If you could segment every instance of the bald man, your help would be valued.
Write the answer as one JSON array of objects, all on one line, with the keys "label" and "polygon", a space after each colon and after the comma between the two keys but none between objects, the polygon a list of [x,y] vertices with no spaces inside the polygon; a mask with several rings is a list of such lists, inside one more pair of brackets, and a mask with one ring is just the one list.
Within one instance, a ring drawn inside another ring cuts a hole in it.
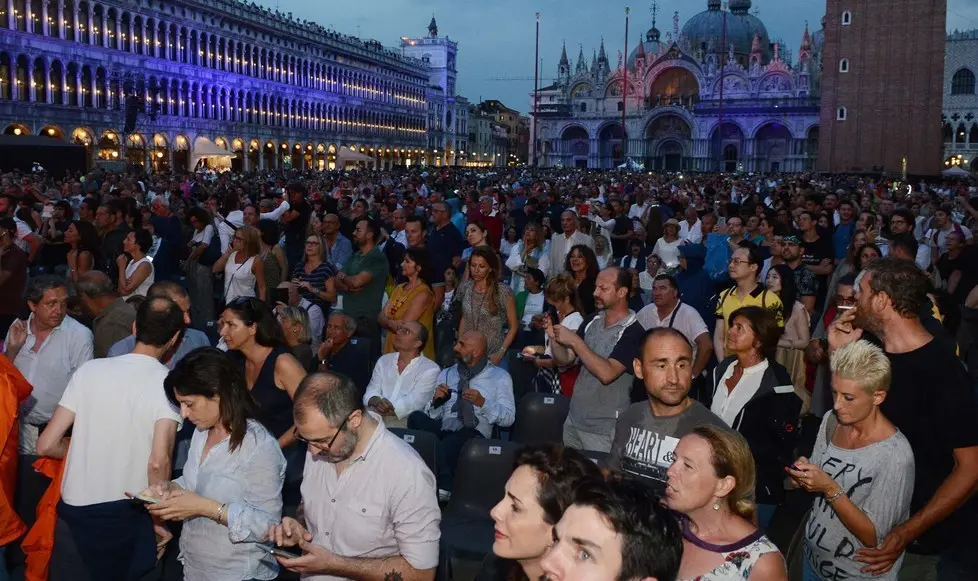
[{"label": "bald man", "polygon": [[467,331],[460,336],[454,347],[457,363],[439,373],[433,398],[426,405],[422,411],[412,413],[408,419],[408,428],[431,432],[439,438],[437,479],[440,499],[449,497],[455,469],[464,443],[473,438],[491,438],[493,426],[509,427],[515,419],[515,405],[511,378],[507,371],[493,365],[486,356],[487,342],[485,335],[477,331]]},{"label": "bald man", "polygon": [[562,232],[555,232],[551,238],[550,264],[555,271],[562,269],[567,255],[572,247],[579,244],[585,245],[593,249],[594,245],[593,239],[579,230],[579,219],[577,213],[571,210],[566,210],[561,215],[560,221]]}]

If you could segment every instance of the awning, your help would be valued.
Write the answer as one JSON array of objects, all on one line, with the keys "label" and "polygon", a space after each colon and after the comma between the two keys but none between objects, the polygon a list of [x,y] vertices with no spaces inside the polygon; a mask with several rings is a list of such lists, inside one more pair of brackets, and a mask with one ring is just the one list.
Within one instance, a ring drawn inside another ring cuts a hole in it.
[{"label": "awning", "polygon": [[231,158],[237,155],[218,146],[213,142],[206,138],[202,137],[198,137],[194,142],[193,153],[191,157],[191,168],[196,167],[200,159],[222,158],[226,158],[229,164]]},{"label": "awning", "polygon": [[340,167],[344,167],[348,164],[354,164],[361,161],[370,164],[376,164],[376,159],[372,157],[355,151],[343,145],[337,153],[337,165]]},{"label": "awning", "polygon": [[959,166],[955,166],[951,168],[943,171],[942,174],[945,177],[967,177],[971,175],[968,171],[964,169]]}]

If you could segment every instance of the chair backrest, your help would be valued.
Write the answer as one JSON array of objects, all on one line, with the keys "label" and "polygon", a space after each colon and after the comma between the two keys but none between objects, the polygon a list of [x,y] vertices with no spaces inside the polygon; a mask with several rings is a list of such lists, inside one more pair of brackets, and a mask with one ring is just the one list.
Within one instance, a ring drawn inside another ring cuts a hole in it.
[{"label": "chair backrest", "polygon": [[535,390],[534,382],[538,369],[533,363],[520,358],[518,355],[520,351],[508,351],[507,356],[510,376],[512,380],[514,397],[517,402],[521,401],[524,395]]},{"label": "chair backrest", "polygon": [[504,497],[505,485],[514,468],[515,456],[523,444],[498,440],[475,438],[469,440],[462,449],[455,473],[451,498],[444,515],[489,519],[489,511]]},{"label": "chair backrest", "polygon": [[429,432],[404,428],[389,427],[387,430],[396,435],[410,445],[421,457],[433,474],[437,475],[437,449],[438,441],[436,436]]},{"label": "chair backrest", "polygon": [[560,443],[563,439],[563,426],[569,411],[570,398],[562,395],[533,392],[525,395],[518,401],[515,420],[512,430],[511,440],[527,445],[547,443]]}]

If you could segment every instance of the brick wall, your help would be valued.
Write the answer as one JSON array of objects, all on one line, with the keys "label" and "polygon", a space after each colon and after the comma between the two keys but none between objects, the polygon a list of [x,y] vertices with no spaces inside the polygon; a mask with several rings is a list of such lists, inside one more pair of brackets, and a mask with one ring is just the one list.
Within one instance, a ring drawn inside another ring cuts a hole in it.
[{"label": "brick wall", "polygon": [[[938,175],[942,168],[941,112],[944,75],[946,0],[827,0],[823,62],[819,151],[817,165],[819,171],[840,172],[882,172],[899,175],[902,171],[902,159],[907,159],[907,173],[915,175]],[[849,73],[840,73],[838,63],[844,58],[849,60]],[[843,27],[842,18],[845,11],[852,12],[851,24]],[[837,120],[838,107],[846,107],[846,121]]]}]

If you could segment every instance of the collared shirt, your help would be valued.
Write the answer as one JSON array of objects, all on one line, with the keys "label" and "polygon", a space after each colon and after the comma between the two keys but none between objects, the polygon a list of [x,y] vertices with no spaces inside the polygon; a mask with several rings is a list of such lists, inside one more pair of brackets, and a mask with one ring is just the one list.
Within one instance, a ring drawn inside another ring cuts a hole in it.
[{"label": "collared shirt", "polygon": [[698,244],[703,241],[702,224],[698,218],[691,227],[686,219],[680,222],[679,237],[682,240],[694,244]]},{"label": "collared shirt", "polygon": [[744,369],[740,379],[732,391],[728,390],[725,383],[733,374],[739,362],[735,361],[728,366],[724,374],[719,381],[720,388],[716,389],[711,407],[711,411],[722,419],[727,425],[737,429],[734,423],[746,404],[753,398],[759,388],[765,372],[769,365],[766,359],[751,367]]},{"label": "collared shirt", "polygon": [[33,388],[31,395],[23,404],[20,411],[20,435],[19,454],[34,455],[38,431],[37,426],[49,421],[60,400],[69,381],[77,368],[93,357],[93,337],[90,330],[70,316],[66,316],[60,325],[52,330],[45,341],[35,350],[37,337],[32,328],[34,317],[32,313],[27,322],[27,338],[13,362]]},{"label": "collared shirt", "polygon": [[594,240],[589,236],[580,231],[576,231],[568,238],[565,233],[559,232],[554,234],[551,240],[549,262],[554,272],[559,272],[563,270],[567,256],[573,246],[582,244],[594,249]]},{"label": "collared shirt", "polygon": [[[411,446],[388,431],[377,414],[368,412],[379,423],[361,455],[351,459],[343,472],[338,475],[334,465],[312,453],[307,452],[301,488],[308,530],[313,536],[313,542],[340,556],[367,558],[381,558],[401,555],[413,568],[420,570],[435,569],[438,564],[440,533],[440,510],[438,506],[434,476]],[[327,575],[303,576],[304,581],[333,581],[341,578]]]},{"label": "collared shirt", "polygon": [[110,303],[93,321],[94,337],[94,345],[93,354],[95,358],[103,358],[108,356],[109,349],[120,340],[132,334],[136,315],[135,309],[121,297]]},{"label": "collared shirt", "polygon": [[[480,393],[485,400],[484,406],[473,406],[477,422],[476,428],[485,438],[491,438],[493,424],[503,427],[511,426],[515,418],[515,404],[511,378],[508,372],[488,362],[484,370],[469,381],[469,389],[474,389]],[[442,429],[446,431],[458,431],[464,427],[457,410],[452,412],[459,397],[458,389],[460,378],[457,365],[441,370],[436,381],[436,385],[446,384],[450,389],[450,398],[446,403],[436,408],[431,405],[430,398],[424,410],[430,418],[442,420]]]},{"label": "collared shirt", "polygon": [[653,302],[649,304],[637,313],[637,319],[646,331],[658,327],[665,327],[672,328],[683,334],[692,346],[694,361],[697,354],[696,338],[703,334],[708,334],[708,330],[704,321],[695,308],[688,304],[679,301],[675,308],[669,313],[660,319],[657,307]]},{"label": "collared shirt", "polygon": [[399,353],[395,352],[381,356],[375,366],[363,399],[364,406],[375,396],[387,399],[393,406],[397,419],[404,419],[412,412],[422,410],[433,396],[436,384],[436,379],[440,371],[438,364],[422,355],[417,356],[408,363],[402,372],[398,373],[398,363]]},{"label": "collared shirt", "polygon": [[246,433],[241,443],[234,451],[230,450],[228,437],[208,450],[206,458],[201,460],[209,430],[195,430],[190,445],[190,451],[182,476],[175,481],[180,486],[221,503],[227,503],[227,527],[200,516],[185,521],[180,539],[180,561],[184,564],[184,581],[238,581],[242,579],[276,579],[279,566],[259,544],[272,526],[280,521],[282,506],[281,491],[285,475],[286,462],[276,439],[256,420],[248,420]]},{"label": "collared shirt", "polygon": [[784,311],[783,306],[777,294],[767,291],[762,285],[757,284],[754,289],[741,300],[736,285],[721,294],[715,312],[716,318],[723,320],[717,324],[723,324],[725,333],[728,327],[730,315],[739,308],[747,306],[758,306],[770,309],[775,312],[778,326],[784,327]]},{"label": "collared shirt", "polygon": [[353,255],[353,249],[351,241],[342,234],[338,233],[337,237],[332,246],[327,243],[326,254],[327,252],[327,261],[338,270],[342,269],[346,263]]},{"label": "collared shirt", "polygon": [[[180,360],[192,351],[198,348],[210,346],[210,342],[206,335],[201,331],[191,328],[187,328],[179,346],[174,354],[166,364],[167,367],[172,370]],[[134,335],[129,335],[114,344],[109,350],[107,356],[114,357],[127,354],[131,352],[135,346],[136,340]]]}]

